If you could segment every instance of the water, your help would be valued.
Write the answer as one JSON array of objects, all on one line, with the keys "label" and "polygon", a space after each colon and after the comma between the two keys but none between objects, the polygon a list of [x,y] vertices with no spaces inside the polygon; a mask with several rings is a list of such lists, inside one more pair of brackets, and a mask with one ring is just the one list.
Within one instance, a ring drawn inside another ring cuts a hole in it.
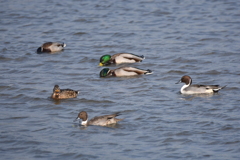
[{"label": "water", "polygon": [[[240,36],[240,2],[235,0],[167,1],[80,1],[76,0],[60,1],[52,0],[33,1],[23,0],[21,1],[1,1],[0,16],[0,35],[1,39],[0,48],[1,81],[0,86],[0,113],[1,117],[0,126],[0,147],[1,159],[185,159],[239,159],[240,145],[240,102],[239,79],[240,57],[239,52]],[[150,75],[128,78],[99,78],[99,73],[102,68],[98,66],[99,58],[104,54],[113,54],[122,52],[128,52],[147,57],[142,63],[132,64],[125,64],[109,67],[130,66],[153,70],[154,74]],[[228,86],[217,94],[205,96],[185,96],[178,93],[182,85],[176,83],[184,74],[191,75],[194,84],[219,84]],[[91,126],[84,128],[73,121],[81,110],[87,111],[90,117],[118,112],[123,114],[118,118],[126,118],[114,127]],[[79,98],[56,101],[49,98],[56,83],[62,88],[69,88],[81,91]],[[43,42],[54,41],[64,42],[68,45],[63,52],[52,54],[36,54],[36,50]]]}]

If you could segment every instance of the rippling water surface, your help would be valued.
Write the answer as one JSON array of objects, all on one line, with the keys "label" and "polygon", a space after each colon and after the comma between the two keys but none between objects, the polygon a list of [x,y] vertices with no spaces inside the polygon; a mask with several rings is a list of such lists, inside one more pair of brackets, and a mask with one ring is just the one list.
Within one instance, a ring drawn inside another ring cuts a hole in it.
[{"label": "rippling water surface", "polygon": [[[0,113],[1,117],[0,126],[0,147],[1,159],[157,159],[239,159],[240,145],[240,79],[240,48],[240,1],[235,0],[165,1],[144,0],[136,1],[83,1],[77,0],[5,1],[1,0],[0,17],[0,64],[1,68],[0,99]],[[125,64],[109,67],[130,66],[152,70],[155,74],[128,78],[99,78],[99,73],[102,68],[98,66],[100,55],[114,53],[127,52],[147,57],[142,63],[130,64]],[[228,85],[217,94],[201,96],[185,96],[178,93],[182,85],[175,83],[184,75],[190,75],[195,83]],[[102,127],[96,126],[82,127],[73,121],[81,110],[87,111],[90,117],[118,112],[123,113],[119,118],[126,118],[114,127]],[[56,101],[50,98],[53,87],[56,83],[62,88],[69,88],[82,91],[78,98]],[[36,50],[43,42],[54,41],[64,42],[68,45],[63,52],[52,54],[36,54]]]}]

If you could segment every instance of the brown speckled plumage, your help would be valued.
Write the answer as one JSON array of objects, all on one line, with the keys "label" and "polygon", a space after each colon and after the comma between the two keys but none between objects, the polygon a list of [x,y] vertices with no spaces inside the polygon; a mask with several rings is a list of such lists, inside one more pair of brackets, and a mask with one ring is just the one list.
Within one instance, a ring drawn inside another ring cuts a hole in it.
[{"label": "brown speckled plumage", "polygon": [[72,98],[76,98],[79,93],[79,91],[77,91],[70,89],[60,89],[58,85],[55,85],[53,89],[53,92],[51,97],[54,99],[63,99]]}]

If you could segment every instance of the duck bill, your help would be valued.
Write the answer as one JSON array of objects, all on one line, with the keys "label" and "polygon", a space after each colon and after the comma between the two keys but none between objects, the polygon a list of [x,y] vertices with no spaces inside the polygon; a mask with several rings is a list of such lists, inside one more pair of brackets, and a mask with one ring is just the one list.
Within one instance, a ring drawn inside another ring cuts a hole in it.
[{"label": "duck bill", "polygon": [[179,80],[179,81],[174,84],[177,84],[181,83],[181,80]]},{"label": "duck bill", "polygon": [[103,63],[99,63],[99,66],[104,66],[104,64]]},{"label": "duck bill", "polygon": [[72,121],[74,122],[80,119],[78,116],[75,120]]}]

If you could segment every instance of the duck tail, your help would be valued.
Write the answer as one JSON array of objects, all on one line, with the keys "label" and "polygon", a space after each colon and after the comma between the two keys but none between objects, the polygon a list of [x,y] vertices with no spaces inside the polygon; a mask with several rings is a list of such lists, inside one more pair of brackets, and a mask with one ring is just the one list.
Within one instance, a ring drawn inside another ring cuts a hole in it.
[{"label": "duck tail", "polygon": [[80,91],[75,91],[75,92],[77,95],[80,94]]},{"label": "duck tail", "polygon": [[115,117],[120,116],[122,114],[120,112],[116,112],[115,115]]},{"label": "duck tail", "polygon": [[66,44],[64,43],[63,42],[62,47],[66,47]]},{"label": "duck tail", "polygon": [[221,89],[223,89],[228,85],[224,85],[226,86],[221,87]]},{"label": "duck tail", "polygon": [[[120,112],[116,112],[118,113],[115,113],[115,117],[119,116],[120,115],[122,114]],[[122,119],[114,118],[116,122],[121,121],[125,118]]]},{"label": "duck tail", "polygon": [[144,60],[145,59],[144,55],[140,55],[142,56],[138,56],[140,57]]},{"label": "duck tail", "polygon": [[118,122],[124,120],[124,118],[120,119],[115,118],[116,121]]},{"label": "duck tail", "polygon": [[225,85],[225,86],[217,88],[218,89],[213,89],[214,92],[218,92],[219,90],[223,89],[228,85]]},{"label": "duck tail", "polygon": [[143,74],[152,74],[153,72],[152,71],[148,69],[149,70],[145,70],[147,71]]}]

